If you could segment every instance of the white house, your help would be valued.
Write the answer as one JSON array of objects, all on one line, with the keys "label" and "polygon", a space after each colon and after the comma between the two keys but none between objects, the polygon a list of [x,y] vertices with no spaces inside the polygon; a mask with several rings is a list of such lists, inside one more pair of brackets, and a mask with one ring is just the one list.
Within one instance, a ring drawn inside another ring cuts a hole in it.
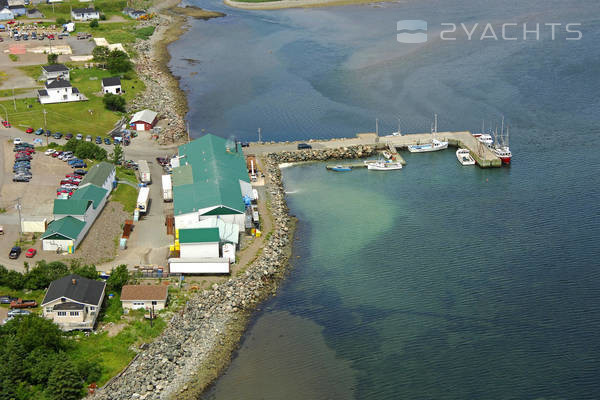
[{"label": "white house", "polygon": [[68,102],[83,101],[88,99],[82,94],[81,94],[77,88],[71,85],[70,81],[61,79],[46,81],[45,85],[45,89],[38,90],[38,99],[41,104],[63,103]]},{"label": "white house", "polygon": [[152,309],[155,311],[159,311],[165,308],[167,302],[168,292],[168,286],[164,285],[126,285],[123,286],[120,298],[123,309]]},{"label": "white house", "polygon": [[98,11],[93,8],[76,8],[71,10],[71,15],[74,20],[85,21],[89,20],[98,19],[100,18],[100,15]]},{"label": "white house", "polygon": [[50,65],[45,65],[41,67],[43,76],[46,81],[59,79],[64,80],[70,80],[70,73],[68,67],[62,64],[52,64]]},{"label": "white house", "polygon": [[104,94],[108,94],[108,93],[117,95],[122,93],[122,91],[120,77],[110,77],[108,78],[103,78],[102,81],[102,93]]},{"label": "white house", "polygon": [[105,291],[106,283],[82,277],[75,274],[71,274],[51,282],[47,292],[41,305],[44,317],[53,320],[61,329],[66,331],[77,330],[92,330],[94,326],[103,302]]}]

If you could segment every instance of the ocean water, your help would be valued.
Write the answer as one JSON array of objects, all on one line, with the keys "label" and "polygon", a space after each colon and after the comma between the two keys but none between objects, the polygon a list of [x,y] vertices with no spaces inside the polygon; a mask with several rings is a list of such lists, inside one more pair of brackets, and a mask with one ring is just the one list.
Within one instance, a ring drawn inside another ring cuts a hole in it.
[{"label": "ocean water", "polygon": [[[600,249],[599,128],[600,116],[600,5],[595,1],[414,1],[334,8],[256,12],[227,9],[215,0],[202,0],[189,3],[228,13],[227,18],[192,22],[189,32],[171,46],[171,67],[188,93],[193,136],[206,132],[253,141],[260,126],[265,141],[349,136],[374,129],[375,118],[379,118],[381,133],[396,130],[399,118],[403,131],[428,132],[434,111],[439,115],[440,130],[478,130],[483,118],[492,127],[504,115],[511,128],[512,166],[490,170],[459,166],[452,150],[430,154],[404,154],[407,164],[403,171],[332,173],[318,162],[284,169],[284,178],[291,212],[299,218],[290,274],[275,298],[261,306],[227,371],[201,399],[594,399],[600,398]],[[467,40],[464,35],[451,42],[438,39],[441,22],[475,25],[514,23],[542,24],[540,40]],[[406,19],[428,21],[428,43],[407,45],[396,42],[396,21]],[[553,41],[543,23],[581,23],[582,40],[569,42],[561,28]]]}]

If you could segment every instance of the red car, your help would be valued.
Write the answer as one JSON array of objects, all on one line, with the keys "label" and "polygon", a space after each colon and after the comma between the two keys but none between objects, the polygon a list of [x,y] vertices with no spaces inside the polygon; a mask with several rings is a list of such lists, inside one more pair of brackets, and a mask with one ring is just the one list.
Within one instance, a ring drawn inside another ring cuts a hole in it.
[{"label": "red car", "polygon": [[28,249],[25,255],[26,258],[32,258],[36,255],[37,251],[37,250],[33,248],[29,248],[31,249]]},{"label": "red car", "polygon": [[33,128],[30,127],[26,129],[26,133],[32,133],[34,132]]},{"label": "red car", "polygon": [[59,155],[63,153],[62,151],[57,151],[51,155],[53,156],[51,157],[55,158],[59,156]]},{"label": "red car", "polygon": [[49,40],[54,40],[55,38],[56,37],[52,34],[50,34],[47,36]]},{"label": "red car", "polygon": [[67,173],[66,178],[75,179],[79,179],[79,180],[83,179],[83,176],[76,174],[68,174]]},{"label": "red car", "polygon": [[11,125],[9,121],[3,120],[2,123],[4,127],[9,128],[11,127]]}]

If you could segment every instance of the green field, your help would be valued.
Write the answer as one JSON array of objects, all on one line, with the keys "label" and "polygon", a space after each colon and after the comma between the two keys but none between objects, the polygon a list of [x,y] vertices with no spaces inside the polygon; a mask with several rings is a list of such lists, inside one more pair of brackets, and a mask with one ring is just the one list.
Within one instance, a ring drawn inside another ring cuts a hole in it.
[{"label": "green field", "polygon": [[[13,126],[23,129],[30,127],[36,129],[44,126],[44,117],[43,110],[46,109],[46,127],[53,132],[58,131],[64,133],[78,133],[105,136],[113,127],[123,114],[105,109],[100,91],[101,87],[101,79],[113,75],[108,71],[95,68],[87,69],[81,69],[71,70],[71,83],[76,87],[89,99],[88,101],[46,105],[42,106],[35,98],[21,99],[16,99],[16,112],[12,100],[7,100],[0,102],[8,111],[9,120]],[[130,72],[124,75],[130,79],[121,79],[125,99],[129,101],[146,88],[134,72]],[[27,75],[37,78],[41,70],[39,66],[29,66],[21,68]]]}]

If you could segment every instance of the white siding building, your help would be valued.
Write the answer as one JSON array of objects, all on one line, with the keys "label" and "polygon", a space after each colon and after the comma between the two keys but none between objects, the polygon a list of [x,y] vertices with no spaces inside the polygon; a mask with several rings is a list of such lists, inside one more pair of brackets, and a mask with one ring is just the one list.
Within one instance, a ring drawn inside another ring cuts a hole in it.
[{"label": "white siding building", "polygon": [[53,64],[49,65],[45,65],[41,67],[43,76],[46,81],[59,79],[64,80],[70,80],[70,74],[69,70],[65,65],[61,64]]},{"label": "white siding building", "polygon": [[71,15],[73,19],[73,20],[84,21],[95,19],[99,19],[100,15],[98,11],[93,8],[76,8],[71,10]]},{"label": "white siding building", "polygon": [[85,96],[81,94],[77,88],[72,86],[69,80],[56,79],[45,82],[45,89],[38,90],[38,99],[41,104],[63,103],[68,102],[83,101],[88,99]]},{"label": "white siding building", "polygon": [[108,78],[103,78],[102,81],[102,93],[105,94],[112,94],[117,95],[122,93],[122,91],[121,82],[119,77],[110,77]]},{"label": "white siding building", "polygon": [[166,306],[168,294],[168,286],[164,285],[127,285],[123,286],[120,298],[123,309],[142,309],[159,311],[165,308]]}]

